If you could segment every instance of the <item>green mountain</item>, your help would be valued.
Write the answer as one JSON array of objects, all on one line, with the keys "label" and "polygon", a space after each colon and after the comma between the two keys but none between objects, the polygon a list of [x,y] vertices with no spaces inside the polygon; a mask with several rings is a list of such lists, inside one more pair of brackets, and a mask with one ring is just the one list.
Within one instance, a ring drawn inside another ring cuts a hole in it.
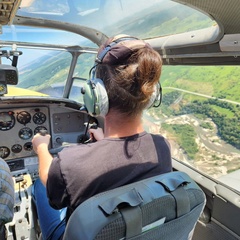
[{"label": "green mountain", "polygon": [[163,69],[161,77],[161,81],[163,86],[169,87],[169,86],[187,90],[193,92],[204,94],[221,99],[225,98],[229,100],[240,102],[240,93],[239,95],[240,83],[239,79],[240,73],[240,66],[177,66],[163,66]]}]

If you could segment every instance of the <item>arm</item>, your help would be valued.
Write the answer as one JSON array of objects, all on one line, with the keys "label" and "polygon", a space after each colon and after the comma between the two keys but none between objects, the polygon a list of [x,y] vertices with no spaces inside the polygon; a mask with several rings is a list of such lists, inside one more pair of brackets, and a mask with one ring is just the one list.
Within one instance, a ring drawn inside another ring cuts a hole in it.
[{"label": "arm", "polygon": [[39,134],[37,134],[33,137],[32,142],[34,151],[38,154],[39,164],[39,175],[42,182],[45,186],[47,181],[49,169],[52,162],[53,157],[52,156],[49,152],[48,149],[48,147],[50,139],[50,135],[47,135],[43,136]]}]

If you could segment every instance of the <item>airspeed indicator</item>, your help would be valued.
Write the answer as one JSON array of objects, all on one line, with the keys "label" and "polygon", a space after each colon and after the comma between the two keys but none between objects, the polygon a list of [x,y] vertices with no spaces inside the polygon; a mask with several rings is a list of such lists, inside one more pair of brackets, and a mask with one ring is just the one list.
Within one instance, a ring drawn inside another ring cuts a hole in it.
[{"label": "airspeed indicator", "polygon": [[20,128],[19,134],[18,134],[21,139],[26,140],[31,138],[33,134],[32,130],[30,128],[26,127],[25,127],[21,129]]},{"label": "airspeed indicator", "polygon": [[44,113],[40,112],[36,112],[33,116],[33,122],[38,125],[39,125],[43,124],[46,120],[46,115]]}]

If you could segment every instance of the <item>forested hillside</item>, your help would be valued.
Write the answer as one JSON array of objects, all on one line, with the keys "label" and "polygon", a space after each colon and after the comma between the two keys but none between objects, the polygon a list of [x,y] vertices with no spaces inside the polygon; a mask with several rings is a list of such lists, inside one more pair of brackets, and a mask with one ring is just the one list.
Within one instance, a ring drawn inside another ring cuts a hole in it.
[{"label": "forested hillside", "polygon": [[240,73],[240,67],[238,66],[182,66],[163,66],[163,70],[162,74],[161,79],[163,86],[170,87],[169,86],[178,88],[207,95],[218,98],[225,98],[231,100],[240,102],[240,93],[239,95],[240,83],[239,79]]}]

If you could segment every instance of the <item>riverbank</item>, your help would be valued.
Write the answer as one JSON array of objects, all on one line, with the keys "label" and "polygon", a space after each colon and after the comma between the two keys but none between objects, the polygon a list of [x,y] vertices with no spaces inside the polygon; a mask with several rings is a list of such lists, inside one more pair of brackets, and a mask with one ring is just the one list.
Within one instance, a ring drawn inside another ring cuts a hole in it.
[{"label": "riverbank", "polygon": [[[240,168],[240,151],[232,146],[221,140],[217,134],[217,129],[215,124],[210,120],[212,119],[200,120],[192,115],[185,115],[167,118],[166,117],[161,119],[153,117],[147,113],[146,113],[144,117],[144,125],[147,131],[153,133],[160,134],[167,138],[171,146],[172,157],[184,162],[213,177],[218,178],[229,173],[234,171]],[[198,147],[198,152],[196,155],[195,159],[189,159],[182,148],[176,142],[172,135],[161,128],[161,123],[164,123],[171,124],[190,124],[194,129],[197,135],[195,141]],[[211,125],[211,129],[202,128],[200,124],[207,123]]]}]

